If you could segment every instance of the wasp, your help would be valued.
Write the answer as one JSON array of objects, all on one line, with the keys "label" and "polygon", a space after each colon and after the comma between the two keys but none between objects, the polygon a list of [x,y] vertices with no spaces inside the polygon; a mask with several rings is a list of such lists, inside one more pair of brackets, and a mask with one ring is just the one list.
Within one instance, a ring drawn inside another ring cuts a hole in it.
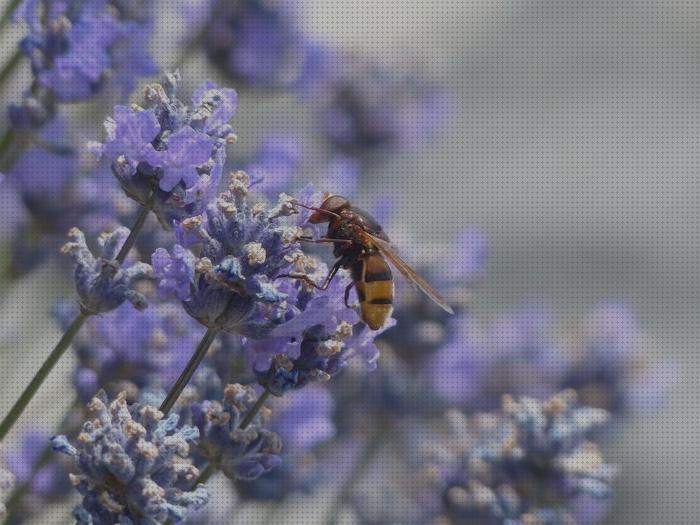
[{"label": "wasp", "polygon": [[373,331],[383,327],[393,312],[394,282],[391,269],[387,261],[439,306],[452,315],[454,311],[437,292],[405,262],[399,257],[391,245],[389,239],[375,219],[366,212],[352,205],[346,198],[337,195],[333,195],[326,198],[320,207],[307,206],[298,202],[294,204],[314,211],[307,221],[311,223],[328,223],[327,236],[316,239],[304,237],[299,240],[316,243],[330,243],[334,245],[333,254],[337,258],[324,281],[320,286],[307,276],[297,273],[291,273],[286,276],[303,280],[318,289],[325,290],[340,269],[348,269],[353,280],[344,291],[345,305],[349,307],[348,300],[351,289],[355,287],[360,307],[361,318]]}]

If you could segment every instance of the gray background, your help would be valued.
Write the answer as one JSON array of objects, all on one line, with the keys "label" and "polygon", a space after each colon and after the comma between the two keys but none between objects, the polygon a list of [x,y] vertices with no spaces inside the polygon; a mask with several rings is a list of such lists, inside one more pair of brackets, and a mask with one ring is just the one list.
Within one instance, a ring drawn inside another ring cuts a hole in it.
[{"label": "gray background", "polygon": [[[402,2],[374,0],[325,2],[307,1],[312,12],[307,24],[321,38],[364,50],[401,68],[422,62],[426,74],[450,86],[457,95],[457,110],[449,129],[412,154],[399,157],[375,169],[358,200],[368,203],[376,190],[394,190],[400,200],[398,225],[412,225],[398,235],[400,244],[413,235],[425,242],[447,242],[460,224],[481,225],[489,233],[492,249],[489,274],[477,307],[487,314],[532,297],[553,303],[561,318],[576,314],[602,299],[623,299],[633,304],[659,352],[673,356],[683,374],[668,406],[657,413],[636,418],[614,435],[607,455],[621,467],[616,503],[608,523],[624,525],[696,524],[700,518],[699,358],[698,349],[700,298],[700,227],[699,88],[700,10],[696,1],[528,1]],[[47,299],[60,293],[48,267],[3,292],[0,319],[3,347],[15,350],[0,355],[0,412],[4,412],[58,335],[47,315]],[[305,136],[310,117],[291,98],[246,99],[244,92],[236,119],[241,155],[254,148],[266,131],[282,127]],[[35,417],[53,418],[43,410],[60,413],[61,386],[71,372],[68,359],[31,407]],[[186,64],[183,72],[197,76],[213,74],[205,64],[196,61]],[[12,45],[12,36],[4,35],[2,45]],[[157,45],[167,46],[168,36]]]}]

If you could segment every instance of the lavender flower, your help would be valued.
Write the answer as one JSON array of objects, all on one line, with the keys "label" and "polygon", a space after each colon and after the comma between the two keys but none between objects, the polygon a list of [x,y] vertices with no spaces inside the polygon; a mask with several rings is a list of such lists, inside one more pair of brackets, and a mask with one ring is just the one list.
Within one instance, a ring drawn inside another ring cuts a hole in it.
[{"label": "lavender flower", "polygon": [[135,106],[115,106],[113,118],[106,120],[107,140],[103,145],[93,145],[111,164],[113,172],[127,195],[141,204],[152,209],[164,227],[170,228],[173,221],[201,214],[216,191],[226,157],[225,146],[235,138],[228,122],[235,112],[238,97],[233,89],[219,88],[211,81],[204,82],[193,94],[191,109],[176,98],[176,89],[180,76],[176,73],[167,77],[163,85],[157,84],[146,87],[146,99],[153,107],[146,109]]},{"label": "lavender flower", "polygon": [[49,500],[55,500],[67,495],[69,488],[65,484],[66,468],[65,463],[60,461],[52,461],[40,464],[43,454],[46,449],[48,440],[50,436],[45,430],[38,428],[28,428],[22,433],[21,444],[19,448],[7,451],[4,456],[6,465],[15,477],[18,484],[29,483],[29,492],[31,496]]},{"label": "lavender flower", "polygon": [[198,475],[198,471],[187,459],[192,445],[196,444],[199,437],[198,429],[188,426],[178,427],[178,416],[172,413],[166,420],[157,409],[147,406],[127,405],[124,393],[109,404],[105,393],[99,393],[87,406],[94,419],[85,423],[74,447],[64,435],[51,438],[53,449],[74,458],[77,474],[71,475],[71,482],[83,497],[82,502],[73,512],[78,524],[161,524],[167,521],[178,522],[183,520],[188,509],[197,509],[207,502],[208,497],[203,485],[191,490],[189,488]]},{"label": "lavender flower", "polygon": [[611,481],[616,470],[605,462],[599,449],[587,436],[606,423],[608,415],[605,411],[578,405],[574,391],[565,391],[543,402],[526,397],[518,401],[506,395],[500,414],[483,414],[468,420],[462,432],[473,437],[462,437],[462,442],[473,441],[462,461],[458,462],[452,470],[445,470],[443,499],[445,507],[437,523],[461,523],[465,521],[482,524],[527,525],[559,525],[594,523],[602,516],[611,496]]},{"label": "lavender flower", "polygon": [[87,401],[101,388],[111,395],[124,391],[130,401],[140,400],[143,393],[165,392],[172,386],[186,364],[202,335],[202,328],[174,304],[152,304],[145,312],[139,312],[127,305],[123,305],[106,314],[91,318],[73,343],[79,362],[74,378],[76,388],[81,399]]},{"label": "lavender flower", "polygon": [[98,238],[99,256],[94,256],[87,245],[85,237],[79,229],[73,228],[68,234],[74,241],[65,244],[61,251],[72,256],[76,264],[75,281],[80,300],[82,312],[94,314],[110,311],[128,300],[136,309],[143,309],[148,305],[145,296],[132,287],[138,280],[151,276],[152,268],[147,264],[139,262],[123,267],[114,260],[129,232],[127,228],[119,228],[110,234],[104,234]]},{"label": "lavender flower", "polygon": [[211,7],[211,18],[203,34],[205,47],[211,60],[232,78],[260,87],[276,87],[288,85],[295,81],[303,70],[305,47],[303,38],[298,26],[298,22],[300,7],[298,2],[247,0],[226,1],[213,0]]},{"label": "lavender flower", "polygon": [[257,414],[245,429],[240,428],[241,422],[258,398],[253,389],[239,384],[226,385],[222,402],[206,401],[194,404],[191,409],[193,424],[199,428],[201,438],[198,450],[209,462],[219,467],[226,476],[232,479],[247,481],[253,480],[281,464],[280,454],[282,443],[277,434],[262,427],[269,414],[269,410],[264,408]]},{"label": "lavender flower", "polygon": [[564,387],[576,389],[583,401],[593,406],[604,408],[616,414],[623,414],[635,411],[649,410],[659,406],[678,377],[678,371],[671,361],[655,357],[652,352],[652,348],[629,305],[611,302],[598,305],[591,309],[571,338],[572,345],[567,347],[568,369],[561,383]]},{"label": "lavender flower", "polygon": [[30,61],[38,85],[49,90],[58,101],[72,102],[86,99],[110,85],[114,85],[124,94],[132,91],[137,78],[153,74],[158,70],[148,54],[149,23],[129,17],[130,13],[121,8],[123,3],[104,0],[92,0],[84,1],[26,0],[16,12],[16,19],[26,21],[30,32],[23,40],[20,47]]},{"label": "lavender flower", "polygon": [[[248,187],[247,175],[239,173],[232,176],[230,189],[209,206],[205,214],[179,223],[176,228],[181,245],[175,245],[171,253],[159,248],[152,257],[155,272],[160,281],[161,293],[182,299],[186,312],[206,326],[251,337],[261,337],[277,325],[283,322],[293,300],[297,295],[291,279],[275,279],[291,266],[291,256],[300,251],[294,236],[294,230],[280,221],[278,211],[249,206],[244,196]],[[181,246],[197,251],[199,258]]]},{"label": "lavender flower", "polygon": [[327,54],[326,63],[318,80],[309,83],[305,90],[308,98],[318,104],[322,132],[334,146],[347,153],[363,155],[377,149],[404,149],[413,147],[438,129],[444,121],[451,103],[450,98],[444,90],[416,77],[395,75],[376,64],[356,56],[332,54]]},{"label": "lavender flower", "polygon": [[325,443],[335,436],[336,431],[333,419],[334,401],[328,389],[320,385],[312,385],[299,391],[294,392],[276,401],[268,426],[273,431],[277,433],[284,444],[284,462],[269,473],[252,482],[241,483],[237,486],[239,493],[248,498],[279,501],[289,494],[298,491],[309,492],[321,479],[317,447]]}]

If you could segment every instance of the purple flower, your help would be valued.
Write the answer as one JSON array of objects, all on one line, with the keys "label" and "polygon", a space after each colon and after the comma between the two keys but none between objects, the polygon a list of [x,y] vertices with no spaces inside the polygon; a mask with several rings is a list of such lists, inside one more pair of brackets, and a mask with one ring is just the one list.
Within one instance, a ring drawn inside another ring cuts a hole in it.
[{"label": "purple flower", "polygon": [[325,58],[326,64],[319,68],[322,72],[315,81],[309,82],[304,89],[308,99],[317,104],[321,130],[330,142],[341,151],[355,155],[364,155],[376,149],[409,149],[424,141],[442,125],[452,104],[451,98],[446,91],[419,78],[408,75],[396,75],[376,64],[356,56],[328,53]]},{"label": "purple flower", "polygon": [[291,187],[297,174],[301,158],[301,149],[298,141],[292,137],[281,135],[272,135],[265,138],[253,161],[248,164],[245,171],[250,175],[252,181],[251,186],[255,189],[275,198],[281,193]]},{"label": "purple flower", "polygon": [[119,10],[119,3],[100,0],[58,2],[50,0],[26,0],[16,14],[16,18],[23,20],[28,24],[30,32],[21,42],[21,49],[30,60],[33,72],[39,85],[49,90],[58,101],[71,102],[87,99],[111,84],[117,87],[122,95],[132,90],[138,78],[156,73],[157,68],[148,54],[147,36],[150,32],[149,23],[130,19],[127,12]]},{"label": "purple flower", "polygon": [[154,254],[161,291],[184,299],[184,306],[190,315],[207,326],[250,337],[261,337],[285,320],[298,293],[291,279],[276,279],[290,268],[294,256],[299,253],[295,229],[281,220],[280,209],[285,208],[285,213],[292,213],[293,209],[288,205],[288,198],[284,198],[280,207],[268,209],[249,206],[245,197],[249,184],[247,175],[240,173],[232,175],[229,192],[221,195],[207,210],[203,216],[189,219],[175,225],[179,240],[198,255],[188,254],[182,246],[176,246],[171,253],[159,249]]},{"label": "purple flower", "polygon": [[165,392],[172,386],[186,364],[202,335],[203,328],[173,304],[151,304],[146,311],[140,312],[127,305],[123,305],[111,312],[91,318],[73,343],[80,362],[73,378],[81,400],[89,401],[101,388],[113,395],[125,390],[128,400],[140,400],[144,392]]},{"label": "purple flower", "polygon": [[[51,461],[39,466],[39,463],[48,445],[49,434],[44,430],[37,428],[28,428],[23,433],[20,447],[5,453],[4,458],[7,466],[19,484],[29,483],[29,490],[32,495],[51,500],[62,497],[67,494],[69,488],[65,482],[66,470],[65,464],[60,461]],[[23,513],[29,512],[31,509],[23,508]]]},{"label": "purple flower", "polygon": [[[455,335],[461,328],[462,321],[446,313],[406,280],[398,276],[396,280],[397,288],[393,313],[398,325],[381,337],[402,358],[418,364],[445,346],[459,347],[461,335]],[[484,274],[488,249],[485,235],[477,228],[465,228],[444,246],[438,245],[433,248],[435,252],[445,254],[436,261],[421,261],[421,253],[408,254],[407,259],[417,261],[416,270],[441,292],[448,302],[458,313],[468,311],[473,301],[474,289]],[[384,216],[384,223],[390,221],[394,204],[389,196],[382,196],[375,206],[378,216]],[[449,360],[466,358],[464,349],[457,348],[459,357],[453,357],[450,350],[444,349],[440,354]],[[451,370],[448,374],[458,374],[457,370]],[[480,357],[474,356],[474,360],[479,361]]]},{"label": "purple flower", "polygon": [[606,423],[608,415],[605,411],[578,405],[573,391],[565,391],[543,402],[524,397],[518,401],[506,395],[500,413],[478,415],[466,420],[452,419],[459,434],[452,439],[466,444],[471,443],[463,453],[456,455],[452,469],[445,463],[438,468],[442,473],[444,507],[441,513],[442,522],[449,524],[466,522],[511,525],[563,525],[571,523],[591,523],[583,520],[588,516],[600,516],[610,500],[612,489],[610,485],[616,469],[605,462],[600,450],[588,437],[598,428]]},{"label": "purple flower", "polygon": [[237,96],[233,89],[218,88],[210,80],[204,83],[194,92],[191,109],[175,98],[179,77],[176,73],[167,77],[163,85],[156,84],[146,87],[146,98],[152,108],[116,106],[113,117],[104,122],[108,137],[103,145],[93,145],[111,164],[113,172],[127,195],[141,204],[151,208],[165,228],[171,228],[173,221],[201,214],[216,191],[226,157],[225,146],[233,140],[234,136],[228,121],[236,110]]},{"label": "purple flower", "polygon": [[199,433],[196,427],[178,426],[178,415],[172,414],[164,420],[162,413],[150,406],[127,405],[123,394],[109,404],[105,394],[100,392],[87,406],[92,419],[85,423],[73,446],[64,435],[51,438],[53,449],[74,458],[76,473],[71,475],[70,481],[82,496],[82,503],[74,509],[74,516],[78,524],[111,525],[117,522],[132,525],[140,523],[162,524],[169,520],[173,522],[183,521],[188,510],[200,508],[209,500],[206,490],[200,485],[193,490],[189,489],[199,472],[188,460],[192,446],[198,442]]},{"label": "purple flower", "polygon": [[629,306],[623,303],[608,302],[598,305],[589,312],[571,338],[572,344],[567,350],[568,366],[566,376],[562,381],[562,386],[575,389],[586,403],[606,409],[617,414],[624,414],[634,410],[648,410],[658,407],[678,378],[677,368],[671,361],[654,355],[652,347]]},{"label": "purple flower", "polygon": [[175,245],[172,250],[172,254],[163,248],[158,248],[154,253],[152,257],[152,264],[155,275],[161,277],[160,286],[160,291],[167,296],[171,295],[182,301],[189,299],[191,295],[191,284],[194,280],[196,257],[188,250],[179,245]]},{"label": "purple flower", "polygon": [[328,389],[319,385],[311,385],[306,388],[292,393],[276,401],[268,425],[269,429],[277,433],[284,444],[283,464],[253,482],[239,483],[237,488],[240,493],[249,498],[261,500],[280,500],[290,493],[310,490],[321,481],[318,447],[330,441],[337,434],[333,419],[334,401]]},{"label": "purple flower", "polygon": [[98,240],[99,254],[96,258],[88,247],[84,235],[77,227],[68,232],[73,241],[63,245],[62,251],[72,256],[76,264],[75,275],[75,283],[80,299],[81,310],[89,314],[96,314],[115,309],[125,301],[129,301],[138,309],[144,309],[148,305],[145,296],[132,287],[137,281],[151,276],[152,270],[150,265],[139,262],[123,267],[114,259],[129,233],[128,229],[120,228],[111,233],[100,236]]},{"label": "purple flower", "polygon": [[203,34],[205,47],[211,60],[231,77],[256,86],[269,88],[289,85],[296,81],[303,70],[305,46],[298,26],[299,10],[298,2],[247,0],[233,2],[225,1],[213,1],[211,9],[211,17]]},{"label": "purple flower", "polygon": [[209,462],[215,464],[228,478],[245,481],[252,481],[281,464],[280,452],[282,444],[278,435],[262,427],[269,414],[269,410],[264,408],[257,414],[245,429],[239,428],[243,419],[254,404],[258,397],[252,388],[238,384],[230,384],[225,387],[222,402],[208,401],[192,404],[192,422],[199,429],[201,437],[198,450]]}]

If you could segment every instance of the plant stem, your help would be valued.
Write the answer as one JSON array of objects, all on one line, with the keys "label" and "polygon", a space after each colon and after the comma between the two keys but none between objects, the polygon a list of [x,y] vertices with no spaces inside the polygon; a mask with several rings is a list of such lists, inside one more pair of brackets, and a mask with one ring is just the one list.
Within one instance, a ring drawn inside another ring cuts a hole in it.
[{"label": "plant stem", "polygon": [[326,525],[335,525],[338,517],[338,513],[349,498],[356,483],[364,474],[383,444],[382,431],[377,431],[374,435],[369,438],[362,458],[357,462],[348,478],[340,489],[334,501],[329,510],[329,514],[325,521]]},{"label": "plant stem", "polygon": [[209,463],[196,479],[192,487],[197,487],[198,485],[206,483],[216,470],[216,469],[212,463]]},{"label": "plant stem", "polygon": [[5,157],[10,150],[14,141],[16,135],[16,131],[13,127],[9,127],[5,132],[0,140],[0,166],[2,166],[3,171],[6,171],[8,167],[4,161]]},{"label": "plant stem", "polygon": [[21,2],[21,0],[11,0],[5,7],[0,17],[0,29],[2,29],[10,22],[12,15]]},{"label": "plant stem", "polygon": [[212,328],[208,328],[202,339],[196,349],[190,360],[176,382],[167,395],[160,407],[160,411],[165,415],[169,413],[201,362],[206,355],[209,348],[218,334],[218,329]]},{"label": "plant stem", "polygon": [[153,198],[153,193],[148,197],[147,205],[141,206],[140,210],[127,238],[121,248],[115,259],[121,266],[134,245],[139,234],[150,212]]},{"label": "plant stem", "polygon": [[271,392],[267,389],[265,389],[243,419],[239,427],[241,429],[245,429],[249,425],[260,410],[271,394]]},{"label": "plant stem", "polygon": [[10,76],[15,69],[19,64],[22,58],[22,53],[20,49],[17,49],[16,51],[9,60],[3,67],[0,71],[0,85],[6,81]]},{"label": "plant stem", "polygon": [[[0,443],[23,412],[57,362],[70,345],[85,321],[91,314],[81,309],[79,313],[67,329],[54,349],[32,379],[10,411],[0,424]],[[133,246],[141,230],[150,210],[150,204],[153,198],[153,192],[149,197],[147,206],[142,207],[129,235],[116,258],[116,262],[123,263],[126,257]]]},{"label": "plant stem", "polygon": [[23,392],[0,424],[0,441],[2,441],[19,417],[23,412],[57,362],[69,347],[73,339],[80,329],[90,314],[81,310],[72,322],[58,343],[39,369]]}]

